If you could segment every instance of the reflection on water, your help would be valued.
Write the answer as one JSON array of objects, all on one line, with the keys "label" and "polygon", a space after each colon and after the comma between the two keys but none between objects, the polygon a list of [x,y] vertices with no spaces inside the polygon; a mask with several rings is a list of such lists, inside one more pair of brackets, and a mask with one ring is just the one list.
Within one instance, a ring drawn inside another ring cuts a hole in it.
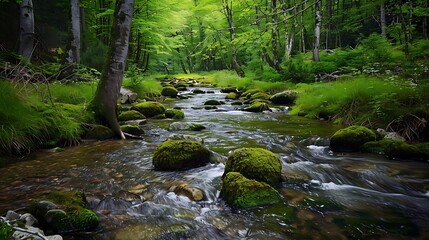
[{"label": "reflection on water", "polygon": [[[202,104],[208,99],[223,99],[225,95],[216,90],[215,94],[195,95],[189,99],[169,103],[169,107],[178,106],[184,110],[186,117],[182,121],[202,124],[208,128],[200,132],[178,131],[174,133],[195,135],[202,138],[208,148],[226,157],[229,151],[241,147],[263,147],[275,152],[282,160],[284,181],[280,190],[284,199],[283,205],[243,210],[231,209],[218,199],[224,167],[222,163],[209,165],[195,169],[176,172],[154,171],[151,162],[153,150],[172,133],[167,128],[174,120],[152,120],[145,126],[146,134],[143,140],[133,140],[93,142],[70,148],[58,153],[39,152],[27,158],[0,168],[0,211],[3,215],[7,209],[16,209],[28,205],[31,201],[56,190],[71,190],[84,191],[88,198],[90,207],[98,213],[102,222],[99,232],[93,236],[97,239],[306,239],[429,239],[429,173],[427,163],[389,161],[377,156],[362,154],[333,154],[328,147],[328,138],[338,127],[323,122],[288,116],[283,109],[265,113],[249,113],[241,111],[227,102],[216,110],[205,111]],[[203,191],[205,196],[203,201],[195,202],[170,190],[171,186],[178,182],[184,182]]]}]

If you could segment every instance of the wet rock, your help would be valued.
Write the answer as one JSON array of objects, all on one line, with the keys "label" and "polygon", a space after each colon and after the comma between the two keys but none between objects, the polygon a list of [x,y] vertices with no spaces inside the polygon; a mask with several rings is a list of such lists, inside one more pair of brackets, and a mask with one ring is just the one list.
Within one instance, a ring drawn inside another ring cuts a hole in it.
[{"label": "wet rock", "polygon": [[178,90],[174,87],[169,86],[162,88],[161,95],[164,96],[174,98],[176,98],[178,94]]},{"label": "wet rock", "polygon": [[251,105],[250,106],[243,109],[244,111],[253,112],[258,112],[269,111],[271,110],[268,104],[266,103],[260,102],[256,102]]},{"label": "wet rock", "polygon": [[232,93],[228,93],[225,97],[225,99],[234,100],[239,98],[239,95],[237,93],[231,92]]},{"label": "wet rock", "polygon": [[171,124],[170,123],[169,129],[172,131],[183,130],[200,131],[206,129],[203,125],[195,123],[181,122],[175,122]]},{"label": "wet rock", "polygon": [[30,213],[26,213],[22,215],[21,215],[19,219],[22,222],[26,224],[24,225],[30,226],[34,226],[38,224],[38,222],[36,218],[32,215]]},{"label": "wet rock", "polygon": [[275,154],[267,150],[260,148],[241,148],[231,153],[228,158],[225,167],[225,172],[223,177],[230,172],[238,172],[247,178],[252,179],[270,184],[275,184],[279,182],[281,178],[281,174],[282,168],[281,163],[279,157]]},{"label": "wet rock", "polygon": [[167,111],[166,109],[165,115],[167,118],[178,119],[183,119],[185,116],[184,112],[180,110],[174,109],[168,109]]},{"label": "wet rock", "polygon": [[252,89],[245,91],[241,96],[242,98],[251,99],[252,95],[253,95],[257,93],[266,93],[263,90],[259,89]]},{"label": "wet rock", "polygon": [[153,164],[156,170],[177,170],[193,168],[202,166],[210,162],[210,154],[208,149],[204,147],[201,143],[196,141],[178,140],[167,140],[159,145],[156,149],[154,153],[153,160]]},{"label": "wet rock", "polygon": [[225,87],[227,88],[223,88],[219,91],[221,91],[221,93],[237,93],[239,92],[237,88],[233,87]]},{"label": "wet rock", "polygon": [[124,122],[125,125],[142,126],[144,125],[147,124],[147,120],[145,119],[140,119],[138,120],[132,120]]},{"label": "wet rock", "polygon": [[166,119],[166,115],[164,114],[158,114],[158,115],[151,117],[154,119]]},{"label": "wet rock", "polygon": [[135,110],[128,110],[130,111],[125,111],[119,114],[118,119],[120,121],[127,121],[141,119],[145,119],[146,117],[142,114],[139,112]]},{"label": "wet rock", "polygon": [[214,94],[216,92],[212,90],[208,90],[208,91],[205,92],[209,94]]},{"label": "wet rock", "polygon": [[78,210],[77,209],[64,211],[57,209],[48,211],[45,216],[45,220],[52,229],[57,233],[66,233],[82,231],[92,229],[98,226],[99,222],[98,218],[95,213],[88,209],[82,208]]},{"label": "wet rock", "polygon": [[160,114],[164,114],[166,110],[165,106],[163,104],[156,102],[141,102],[143,103],[135,104],[131,109],[131,110],[135,110],[139,112],[145,116],[149,118],[151,118]]},{"label": "wet rock", "polygon": [[[26,239],[39,240],[43,240],[43,238],[39,236],[45,236],[43,231],[40,229],[35,227],[29,226],[28,226],[25,228],[24,229],[29,232],[17,231],[15,231],[12,236],[11,239],[22,240]],[[34,234],[31,233],[38,233],[38,235]]]},{"label": "wet rock", "polygon": [[142,198],[138,195],[134,193],[127,191],[121,190],[114,195],[117,197],[123,199],[130,202],[135,201],[140,201],[141,199]]},{"label": "wet rock", "polygon": [[141,184],[137,184],[139,185],[136,185],[128,189],[128,191],[134,194],[142,194],[145,190],[146,192],[146,188],[145,185]]},{"label": "wet rock", "polygon": [[140,126],[132,125],[123,125],[122,124],[121,129],[123,132],[138,136],[139,135],[140,135],[144,134],[144,130],[139,127]]},{"label": "wet rock", "polygon": [[187,197],[192,201],[200,201],[204,200],[204,193],[201,189],[189,186],[189,184],[185,182],[177,182],[175,183],[174,183],[170,186],[169,191],[172,192],[176,193],[178,195],[182,195]]},{"label": "wet rock", "polygon": [[287,90],[273,95],[268,99],[275,104],[293,104],[298,95],[296,91]]},{"label": "wet rock", "polygon": [[217,100],[209,100],[205,102],[204,105],[212,105],[213,106],[218,105],[222,105],[223,103]]},{"label": "wet rock", "polygon": [[396,132],[387,132],[386,130],[379,128],[378,127],[377,132],[385,139],[389,139],[394,140],[401,141],[405,142],[407,140]]},{"label": "wet rock", "polygon": [[200,89],[194,89],[192,92],[195,94],[205,94],[206,92]]},{"label": "wet rock", "polygon": [[253,100],[259,100],[266,101],[270,99],[270,95],[267,94],[263,92],[258,92],[256,93],[252,95],[251,95],[250,99]]},{"label": "wet rock", "polygon": [[6,215],[6,220],[9,221],[14,221],[19,220],[20,216],[19,214],[13,211],[9,210]]},{"label": "wet rock", "polygon": [[337,152],[349,152],[358,151],[361,149],[362,145],[368,142],[377,140],[377,135],[371,130],[363,126],[351,126],[346,128],[345,128],[338,131],[331,137],[330,142],[330,147],[332,151]]},{"label": "wet rock", "polygon": [[190,125],[189,130],[194,131],[201,131],[205,129],[206,129],[206,127],[200,124],[191,124],[191,127]]},{"label": "wet rock", "polygon": [[281,202],[281,198],[278,192],[273,188],[269,185],[263,182],[259,182],[255,180],[249,179],[237,172],[228,172],[224,178],[222,185],[221,196],[225,201],[228,204],[233,207],[245,208],[258,206],[279,203]]},{"label": "wet rock", "polygon": [[208,105],[203,108],[206,110],[213,110],[217,109],[217,107],[212,105]]},{"label": "wet rock", "polygon": [[168,138],[168,139],[173,140],[187,140],[200,142],[202,145],[204,142],[205,141],[201,138],[197,136],[192,135],[176,134],[171,134]]},{"label": "wet rock", "polygon": [[100,125],[94,125],[87,133],[85,138],[93,140],[103,140],[108,139],[113,137],[114,135],[111,129],[107,127]]},{"label": "wet rock", "polygon": [[109,196],[100,201],[96,208],[96,211],[106,215],[112,212],[124,211],[125,210],[131,207],[132,205],[131,203],[123,199],[115,197]]},{"label": "wet rock", "polygon": [[420,160],[424,161],[429,160],[429,143],[409,144],[405,142],[398,140],[386,139],[382,139],[384,140],[368,142],[363,145],[361,149],[362,151],[372,153],[378,154],[382,154],[391,159],[416,160]]},{"label": "wet rock", "polygon": [[230,104],[234,106],[243,105],[243,103],[238,101],[237,102],[233,102]]}]

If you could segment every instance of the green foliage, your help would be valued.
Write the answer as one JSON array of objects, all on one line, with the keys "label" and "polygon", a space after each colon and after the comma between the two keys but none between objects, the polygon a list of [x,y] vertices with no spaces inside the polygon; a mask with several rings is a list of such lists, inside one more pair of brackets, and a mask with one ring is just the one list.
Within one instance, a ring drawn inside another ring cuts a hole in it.
[{"label": "green foliage", "polygon": [[13,234],[14,230],[13,230],[12,226],[11,226],[2,220],[0,220],[0,239],[4,239],[6,240],[10,238]]},{"label": "green foliage", "polygon": [[363,56],[363,61],[368,65],[372,65],[377,63],[383,66],[389,65],[392,60],[392,56],[393,48],[386,38],[380,35],[376,34],[371,34],[369,37],[363,40],[361,45]]},{"label": "green foliage", "polygon": [[422,39],[414,42],[410,47],[410,52],[409,56],[412,60],[423,59],[428,59],[429,57],[429,39]]},{"label": "green foliage", "polygon": [[129,76],[127,71],[127,76],[124,80],[122,85],[128,88],[134,92],[138,94],[139,97],[145,97],[149,98],[161,96],[161,92],[163,88],[160,82],[156,80],[156,76],[153,76],[149,77],[141,75]]},{"label": "green foliage", "polygon": [[95,41],[90,43],[86,50],[81,53],[81,63],[92,68],[96,69],[101,72],[103,69],[106,60],[106,56],[108,49],[108,47],[98,40]]},{"label": "green foliage", "polygon": [[96,83],[72,83],[66,84],[54,83],[49,86],[51,94],[52,100],[56,102],[62,103],[75,104],[83,104],[88,105],[93,99],[96,88]]}]

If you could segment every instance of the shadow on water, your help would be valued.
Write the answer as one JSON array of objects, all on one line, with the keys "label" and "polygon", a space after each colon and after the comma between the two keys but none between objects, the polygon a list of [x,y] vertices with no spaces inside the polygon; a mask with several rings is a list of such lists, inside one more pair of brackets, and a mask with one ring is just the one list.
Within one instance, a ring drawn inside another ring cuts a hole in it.
[{"label": "shadow on water", "polygon": [[[182,107],[186,116],[182,122],[203,124],[207,129],[199,132],[183,130],[173,131],[168,128],[174,120],[148,120],[143,140],[90,142],[58,153],[39,152],[26,159],[7,164],[0,169],[0,210],[2,214],[7,210],[27,206],[32,201],[40,198],[54,190],[73,190],[86,192],[90,207],[98,214],[102,223],[99,232],[84,238],[91,239],[406,239],[429,239],[429,173],[427,163],[390,161],[378,156],[357,153],[349,154],[334,154],[328,149],[329,137],[340,127],[324,122],[289,116],[285,107],[274,108],[273,112],[257,113],[244,112],[224,99],[225,95],[216,90],[211,94],[191,95],[189,99],[170,102],[167,107]],[[284,198],[284,204],[243,210],[231,209],[218,198],[225,164],[220,163],[189,170],[176,172],[154,171],[152,164],[152,153],[158,144],[163,141],[172,133],[195,135],[202,138],[209,149],[226,157],[230,151],[242,147],[261,147],[271,150],[280,156],[283,167],[282,174],[285,180],[279,190]],[[204,192],[204,199],[197,202],[174,192],[172,187],[182,183]],[[208,99],[217,99],[227,102],[213,110],[204,110],[204,102]]]}]

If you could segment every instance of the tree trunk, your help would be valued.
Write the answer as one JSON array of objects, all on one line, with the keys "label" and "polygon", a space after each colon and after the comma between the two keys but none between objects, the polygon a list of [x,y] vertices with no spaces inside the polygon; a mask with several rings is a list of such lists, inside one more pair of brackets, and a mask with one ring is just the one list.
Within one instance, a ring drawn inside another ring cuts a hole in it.
[{"label": "tree trunk", "polygon": [[327,0],[327,5],[328,21],[326,33],[326,42],[325,49],[330,49],[332,46],[332,26],[333,8],[333,0]]},{"label": "tree trunk", "polygon": [[87,28],[85,16],[85,9],[82,7],[80,7],[80,12],[81,30],[81,41],[82,51],[85,51],[87,47],[87,38],[86,36],[87,32]]},{"label": "tree trunk", "polygon": [[32,56],[33,51],[34,37],[34,24],[33,5],[32,0],[23,0],[20,6],[20,35],[19,54],[23,55],[26,60],[30,61]]},{"label": "tree trunk", "polygon": [[387,38],[387,34],[386,21],[385,9],[385,5],[384,0],[380,5],[380,21],[382,36],[386,38]]},{"label": "tree trunk", "polygon": [[271,0],[271,12],[272,16],[271,21],[272,22],[271,33],[272,52],[273,56],[273,66],[272,66],[277,72],[281,72],[282,70],[280,65],[280,61],[278,55],[278,51],[277,42],[278,44],[277,37],[277,28],[278,24],[277,13],[277,0]]},{"label": "tree trunk", "polygon": [[95,113],[96,118],[102,122],[107,124],[118,138],[125,139],[125,137],[121,129],[117,119],[117,103],[122,83],[128,51],[129,40],[134,2],[133,0],[120,0],[122,1],[117,1],[115,10],[114,19],[111,31],[112,35],[110,39],[108,58],[101,78],[99,83],[92,103],[92,107]]},{"label": "tree trunk", "polygon": [[231,2],[227,0],[223,0],[223,5],[228,22],[229,26],[230,40],[232,48],[231,52],[232,58],[232,66],[236,72],[240,77],[244,77],[245,76],[244,72],[241,68],[237,60],[237,51],[234,43],[233,42],[235,38],[235,28],[233,19],[232,2]]},{"label": "tree trunk", "polygon": [[67,57],[66,59],[68,63],[80,63],[80,19],[79,0],[72,0],[70,1],[71,5],[71,31],[72,35],[70,45],[70,49],[68,49],[67,53]]},{"label": "tree trunk", "polygon": [[317,62],[321,61],[320,60],[319,54],[320,44],[320,36],[321,20],[322,16],[321,15],[321,4],[322,6],[321,0],[319,0],[316,2],[315,17],[315,27],[314,32],[315,36],[314,41],[313,56],[313,60]]},{"label": "tree trunk", "polygon": [[304,18],[304,14],[305,4],[306,0],[302,0],[301,5],[301,10],[300,21],[301,29],[300,33],[301,35],[301,39],[300,43],[303,54],[304,53],[306,52],[305,37],[305,31]]},{"label": "tree trunk", "polygon": [[[424,38],[428,38],[428,18],[429,17],[425,16],[423,18],[422,28],[423,36]],[[428,8],[428,1],[426,1],[428,0],[424,1],[423,6],[426,8]]]}]

